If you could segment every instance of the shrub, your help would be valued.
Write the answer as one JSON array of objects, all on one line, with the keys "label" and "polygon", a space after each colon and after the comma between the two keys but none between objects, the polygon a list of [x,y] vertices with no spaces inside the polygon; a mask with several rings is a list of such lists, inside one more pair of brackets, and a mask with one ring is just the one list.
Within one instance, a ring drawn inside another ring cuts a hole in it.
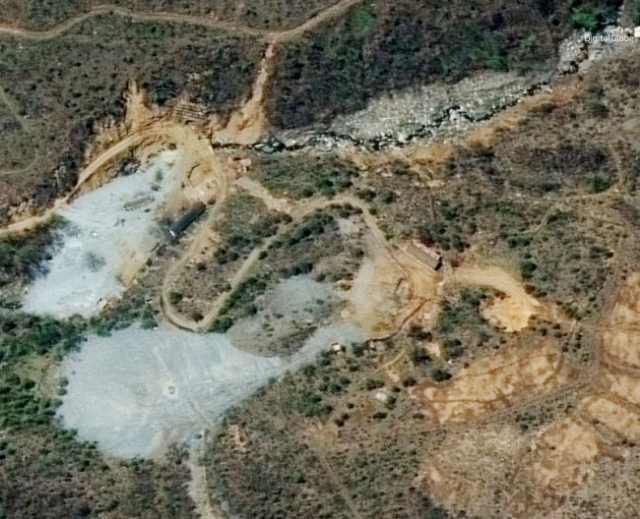
[{"label": "shrub", "polygon": [[408,353],[411,361],[415,365],[419,365],[424,363],[428,363],[431,360],[429,355],[423,347],[416,345],[412,345],[409,349]]},{"label": "shrub", "polygon": [[605,191],[611,187],[612,183],[611,177],[607,174],[595,174],[591,179],[591,188],[594,193],[600,193]]},{"label": "shrub", "polygon": [[588,8],[581,7],[573,10],[571,21],[574,27],[581,28],[593,31],[597,28],[599,24],[598,15]]},{"label": "shrub", "polygon": [[216,333],[225,333],[235,323],[231,317],[225,315],[218,318],[213,324],[210,329],[211,332]]},{"label": "shrub", "polygon": [[369,391],[377,389],[384,387],[384,383],[381,381],[377,379],[367,379],[365,383],[365,389]]},{"label": "shrub", "polygon": [[636,26],[640,26],[640,0],[634,0],[632,3],[632,20],[634,25]]},{"label": "shrub", "polygon": [[431,375],[433,379],[437,382],[442,382],[448,380],[452,378],[452,375],[445,370],[439,367],[437,367],[432,370]]},{"label": "shrub", "polygon": [[179,293],[180,292],[171,291],[169,294],[169,300],[171,304],[171,305],[175,305],[181,302],[183,298],[183,294]]},{"label": "shrub", "polygon": [[447,359],[451,359],[459,357],[463,354],[464,350],[462,343],[459,339],[451,338],[445,339],[445,354]]},{"label": "shrub", "polygon": [[355,11],[351,17],[350,22],[357,33],[363,33],[369,31],[373,26],[376,20],[376,16],[368,10],[360,8]]},{"label": "shrub", "polygon": [[529,280],[533,277],[533,273],[538,269],[536,263],[530,260],[523,260],[520,264],[519,268],[521,276],[524,280]]},{"label": "shrub", "polygon": [[308,390],[304,390],[298,397],[294,403],[294,410],[306,417],[319,416],[326,413],[327,409],[322,401],[322,397]]}]

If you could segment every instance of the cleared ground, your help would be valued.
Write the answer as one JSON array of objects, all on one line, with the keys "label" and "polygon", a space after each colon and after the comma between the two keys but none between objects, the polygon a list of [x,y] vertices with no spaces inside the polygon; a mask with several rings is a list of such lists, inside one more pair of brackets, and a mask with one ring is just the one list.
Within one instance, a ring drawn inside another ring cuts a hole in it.
[{"label": "cleared ground", "polygon": [[[604,483],[600,476],[614,462],[626,468],[633,451],[630,447],[640,440],[640,377],[635,364],[637,324],[640,317],[637,307],[637,295],[640,284],[640,276],[635,272],[627,276],[618,293],[618,297],[600,333],[604,363],[600,367],[596,383],[574,396],[577,401],[576,409],[571,406],[541,429],[511,437],[483,437],[489,431],[484,427],[460,437],[453,435],[446,450],[435,454],[435,458],[427,462],[419,481],[443,503],[455,508],[461,505],[482,515],[492,508],[486,503],[481,506],[472,498],[480,493],[490,493],[507,482],[500,476],[496,487],[480,475],[484,470],[490,471],[496,456],[502,460],[502,470],[513,473],[517,482],[501,498],[502,507],[517,517],[539,517],[550,509],[557,509],[558,517],[570,511],[573,505],[564,503],[569,497],[596,491],[597,485],[606,485],[607,492],[618,493],[618,487],[629,481],[612,479]],[[551,358],[562,359],[562,354],[557,350],[542,363],[533,363],[521,370],[522,364],[514,363],[508,368],[499,368],[491,372],[481,370],[484,364],[493,365],[500,362],[500,355],[475,363],[455,374],[452,380],[442,385],[417,386],[414,390],[427,407],[429,415],[443,421],[476,417],[473,409],[491,409],[483,399],[499,395],[497,401],[509,400],[511,393],[517,386],[518,375],[525,375],[524,380],[533,381],[534,385],[521,394],[520,398],[534,397],[556,379],[548,363]],[[469,450],[471,437],[473,442],[484,441],[489,454],[484,459]],[[459,471],[466,471],[468,479],[464,487],[460,486]],[[599,511],[608,510],[598,497]],[[471,456],[474,461],[462,462]],[[565,382],[570,381],[565,370]],[[540,375],[544,379],[534,383]],[[530,441],[531,448],[524,449]]]},{"label": "cleared ground", "polygon": [[541,304],[533,297],[527,294],[522,284],[504,269],[497,266],[471,266],[456,269],[453,275],[455,282],[464,285],[478,286],[490,288],[498,292],[501,296],[489,302],[482,311],[483,316],[490,322],[496,326],[504,329],[509,332],[518,332],[529,326],[531,319],[541,313]]},{"label": "cleared ground", "polygon": [[312,359],[317,353],[337,341],[345,343],[361,337],[356,329],[346,326],[332,326],[320,329],[307,341],[298,354],[287,360],[251,355],[234,347],[227,337],[218,334],[198,335],[180,331],[165,324],[154,330],[130,329],[114,332],[109,338],[90,337],[78,353],[65,360],[64,372],[69,384],[58,414],[66,427],[77,429],[81,438],[96,442],[108,453],[127,458],[160,456],[171,443],[188,440],[201,430],[212,428],[225,411],[245,398],[265,384],[267,380]]},{"label": "cleared ground", "polygon": [[554,343],[550,341],[523,353],[514,349],[505,353],[478,360],[455,374],[452,380],[444,384],[428,383],[420,384],[411,390],[411,394],[425,405],[429,419],[441,424],[449,422],[460,422],[512,404],[519,399],[539,397],[545,393],[550,393],[569,380],[570,372],[563,364],[562,354]]},{"label": "cleared ground", "polygon": [[[62,318],[77,314],[87,317],[100,312],[100,302],[121,295],[151,254],[153,249],[163,238],[157,220],[171,193],[180,184],[180,172],[174,168],[181,152],[169,151],[163,153],[141,168],[140,172],[124,177],[116,178],[103,187],[78,198],[60,213],[63,223],[59,245],[52,259],[45,264],[46,275],[37,279],[26,294],[23,307],[26,312],[38,314],[49,314]],[[141,206],[130,209],[128,205],[133,203]]]}]

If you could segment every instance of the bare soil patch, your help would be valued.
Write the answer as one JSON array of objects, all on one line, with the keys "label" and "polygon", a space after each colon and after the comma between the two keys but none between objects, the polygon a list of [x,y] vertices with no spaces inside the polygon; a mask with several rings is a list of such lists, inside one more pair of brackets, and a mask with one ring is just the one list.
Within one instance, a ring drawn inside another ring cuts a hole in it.
[{"label": "bare soil patch", "polygon": [[545,393],[549,393],[568,381],[571,371],[564,365],[561,352],[552,341],[546,341],[530,351],[521,352],[514,349],[501,354],[487,357],[476,361],[469,366],[458,371],[450,381],[441,384],[426,382],[411,389],[410,394],[424,404],[426,412],[429,418],[440,424],[464,421],[476,416],[511,405],[520,399],[537,397]]},{"label": "bare soil patch", "polygon": [[471,266],[458,268],[454,271],[453,278],[457,284],[472,285],[492,288],[504,296],[489,302],[482,311],[484,317],[496,326],[510,332],[518,332],[529,326],[531,319],[540,314],[542,305],[533,297],[527,294],[522,283],[504,269],[498,266]]}]

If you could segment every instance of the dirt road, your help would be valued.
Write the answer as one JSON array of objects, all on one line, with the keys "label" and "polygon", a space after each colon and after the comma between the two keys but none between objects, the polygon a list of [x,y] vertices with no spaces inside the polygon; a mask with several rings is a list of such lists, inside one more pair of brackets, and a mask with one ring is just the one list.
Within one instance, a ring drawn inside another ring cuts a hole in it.
[{"label": "dirt road", "polygon": [[266,240],[261,246],[253,250],[229,282],[230,289],[216,298],[206,315],[198,322],[188,319],[181,315],[172,307],[169,296],[172,290],[172,285],[181,269],[201,251],[203,242],[212,231],[211,227],[219,215],[220,209],[227,195],[227,189],[217,198],[216,206],[187,251],[175,264],[171,266],[164,279],[161,296],[165,318],[174,325],[182,329],[194,332],[205,332],[209,330],[232,293],[246,279],[264,251],[283,234],[299,223],[306,217],[316,211],[339,205],[348,205],[360,209],[363,219],[380,250],[384,251],[403,271],[404,267],[396,260],[396,254],[402,251],[392,251],[386,238],[377,226],[377,222],[364,203],[355,197],[341,195],[330,199],[318,198],[308,201],[297,201],[273,196],[268,190],[258,183],[246,177],[240,177],[234,184],[262,201],[269,209],[285,213],[292,217],[292,222],[275,235]]},{"label": "dirt road", "polygon": [[31,216],[0,229],[0,236],[27,231],[50,220],[84,185],[88,181],[103,168],[111,162],[126,152],[139,146],[147,136],[143,133],[137,133],[126,138],[104,152],[88,165],[80,174],[75,188],[65,197],[57,200],[52,207],[39,215]]},{"label": "dirt road", "polygon": [[292,29],[280,32],[274,34],[273,40],[280,42],[290,41],[313,29],[326,21],[337,18],[344,14],[350,9],[358,4],[362,3],[362,0],[343,0],[321,11],[300,25]]},{"label": "dirt road", "polygon": [[134,22],[165,22],[199,26],[222,31],[264,39],[273,42],[280,42],[289,41],[316,27],[322,23],[340,16],[363,0],[341,0],[316,14],[295,28],[283,31],[275,31],[253,28],[245,25],[222,21],[207,17],[164,12],[151,13],[137,12],[130,9],[111,5],[104,5],[95,7],[88,11],[68,19],[51,29],[40,31],[24,29],[8,26],[0,26],[0,35],[34,41],[48,41],[58,37],[91,18],[106,15],[116,16],[126,18]]},{"label": "dirt road", "polygon": [[[265,86],[270,76],[272,61],[275,54],[275,43],[279,41],[288,41],[312,29],[322,23],[343,14],[362,0],[342,0],[318,13],[297,27],[284,31],[267,31],[198,16],[184,15],[169,13],[139,13],[122,7],[107,5],[96,7],[87,12],[66,20],[52,29],[41,31],[34,31],[8,26],[0,26],[0,35],[36,41],[46,41],[54,39],[90,18],[108,14],[128,18],[135,22],[161,21],[203,26],[263,38],[268,41],[269,45],[253,90],[253,95],[243,107],[239,109],[231,120],[234,124],[230,130],[224,128],[224,140],[237,141],[240,136],[240,144],[256,142],[267,123],[263,108],[265,93]],[[0,236],[13,233],[26,231],[47,221],[78,192],[81,187],[106,165],[124,152],[139,147],[147,135],[141,128],[108,149],[91,163],[80,173],[76,187],[69,195],[56,201],[53,207],[39,215],[31,216],[0,229]],[[17,115],[17,111],[0,87],[0,99]],[[38,160],[37,155],[31,164],[20,169],[2,172],[0,174],[13,174],[25,171]]]},{"label": "dirt road", "polygon": [[172,291],[172,285],[178,274],[195,256],[201,252],[205,242],[212,233],[212,228],[215,222],[219,217],[227,195],[227,185],[224,181],[222,189],[218,196],[214,205],[211,209],[209,216],[206,221],[202,224],[201,229],[185,253],[174,264],[170,266],[163,280],[163,284],[161,290],[162,309],[167,320],[175,326],[184,330],[196,332],[203,328],[204,324],[199,324],[192,320],[186,318],[175,311],[170,301],[170,295]]},{"label": "dirt road", "polygon": [[200,437],[192,439],[189,451],[188,465],[191,477],[188,486],[188,493],[195,505],[196,511],[200,519],[220,519],[222,516],[217,513],[211,503],[207,479],[206,467],[202,465],[201,458],[204,456],[206,444],[206,432],[202,431]]},{"label": "dirt road", "polygon": [[238,110],[234,111],[225,127],[215,132],[213,138],[215,142],[220,144],[233,143],[237,145],[248,146],[258,143],[268,128],[268,119],[265,107],[267,92],[266,87],[272,72],[275,53],[275,44],[272,40],[267,46],[249,97]]},{"label": "dirt road", "polygon": [[149,13],[135,12],[130,9],[110,5],[96,6],[88,11],[73,17],[48,30],[37,31],[6,26],[0,26],[0,35],[8,36],[33,41],[48,41],[57,38],[85,21],[98,16],[109,15],[127,18],[135,22],[158,22],[181,23],[187,25],[195,25],[257,37],[266,36],[267,31],[234,24],[205,17],[162,12],[156,13]]}]

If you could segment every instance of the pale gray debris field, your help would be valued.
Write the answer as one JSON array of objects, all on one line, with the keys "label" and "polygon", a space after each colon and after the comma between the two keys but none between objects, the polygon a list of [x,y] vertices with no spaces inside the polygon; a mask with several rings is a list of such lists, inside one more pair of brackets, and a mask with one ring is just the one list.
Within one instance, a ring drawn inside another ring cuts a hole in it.
[{"label": "pale gray debris field", "polygon": [[184,332],[164,324],[154,330],[145,330],[135,327],[114,332],[110,337],[91,336],[78,352],[64,359],[63,373],[69,382],[58,413],[65,427],[76,429],[82,439],[97,442],[103,451],[126,458],[160,456],[169,443],[185,441],[201,430],[211,428],[226,410],[242,401],[273,377],[281,375],[313,359],[318,352],[336,341],[347,343],[363,340],[361,333],[349,324],[336,324],[319,328],[296,355],[287,359],[252,355],[234,347],[224,335],[216,334],[201,335]]},{"label": "pale gray debris field", "polygon": [[[173,150],[163,152],[134,174],[115,178],[104,186],[78,198],[61,211],[60,215],[67,225],[61,230],[61,243],[52,258],[45,266],[48,272],[45,276],[38,278],[29,288],[24,298],[23,307],[24,312],[41,315],[47,314],[62,318],[77,314],[87,317],[98,313],[100,299],[118,296],[124,289],[118,278],[123,261],[128,257],[137,257],[139,261],[144,261],[160,238],[155,212],[175,187],[179,179],[172,170],[180,151]],[[127,210],[127,204],[138,200],[149,201],[142,206]]]}]

